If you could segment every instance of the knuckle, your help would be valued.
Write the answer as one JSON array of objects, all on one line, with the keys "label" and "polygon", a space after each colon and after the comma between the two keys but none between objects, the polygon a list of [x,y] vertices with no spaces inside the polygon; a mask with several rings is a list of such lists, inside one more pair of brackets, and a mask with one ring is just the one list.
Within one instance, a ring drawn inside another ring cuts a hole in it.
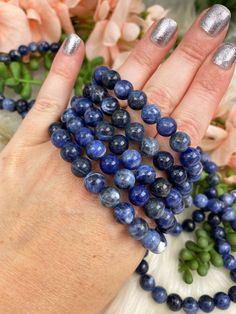
[{"label": "knuckle", "polygon": [[138,48],[140,49],[135,49],[133,52],[132,57],[136,63],[137,63],[143,67],[149,69],[153,63],[153,61],[151,57],[144,49],[145,48]]},{"label": "knuckle", "polygon": [[219,93],[222,89],[222,85],[224,82],[225,78],[217,76],[218,75],[213,76],[206,73],[206,74],[203,75],[198,79],[196,81],[195,87],[198,93],[199,94],[204,98],[209,98],[209,96],[213,96]]},{"label": "knuckle", "polygon": [[46,97],[40,97],[36,102],[32,109],[37,111],[38,112],[57,112],[61,109],[60,106],[59,101],[58,101],[55,99],[50,98]]},{"label": "knuckle", "polygon": [[202,129],[200,126],[198,121],[190,114],[188,115],[181,116],[183,117],[177,121],[178,129],[185,132],[190,136],[192,144],[196,145],[199,144],[199,143],[203,136]]},{"label": "knuckle", "polygon": [[165,114],[170,114],[173,110],[175,106],[175,102],[172,96],[168,90],[167,88],[159,87],[153,86],[155,85],[152,85],[148,86],[145,92],[146,92],[149,102],[157,103],[157,104],[161,109],[164,115]]},{"label": "knuckle", "polygon": [[191,39],[182,44],[179,48],[180,54],[182,54],[185,59],[194,64],[198,64],[201,62],[202,62],[204,56],[204,52],[201,45],[199,45],[198,41],[194,39]]}]

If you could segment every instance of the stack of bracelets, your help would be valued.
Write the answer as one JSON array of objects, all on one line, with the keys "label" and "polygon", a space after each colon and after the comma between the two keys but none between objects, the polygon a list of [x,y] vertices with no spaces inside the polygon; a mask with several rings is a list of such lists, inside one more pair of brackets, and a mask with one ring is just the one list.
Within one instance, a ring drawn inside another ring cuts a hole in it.
[{"label": "stack of bracelets", "polygon": [[[194,148],[190,147],[190,138],[185,132],[177,131],[177,125],[174,119],[170,117],[162,117],[160,110],[156,105],[147,103],[147,98],[144,92],[137,90],[133,90],[132,84],[126,80],[121,80],[119,73],[104,66],[100,66],[94,71],[92,83],[85,85],[82,97],[73,96],[71,100],[71,107],[66,109],[62,115],[60,121],[52,123],[48,130],[53,145],[60,149],[60,155],[66,161],[71,163],[71,169],[73,174],[78,177],[84,177],[84,185],[89,192],[99,194],[100,200],[105,207],[112,208],[116,222],[127,225],[129,235],[136,240],[140,241],[142,246],[147,250],[144,258],[136,269],[136,273],[140,276],[140,285],[146,291],[150,291],[153,299],[157,303],[166,303],[170,310],[175,311],[183,310],[187,314],[197,313],[199,309],[206,313],[210,313],[216,308],[224,310],[228,308],[231,301],[236,303],[236,286],[232,286],[227,293],[219,292],[212,297],[204,295],[197,300],[191,297],[183,299],[177,294],[173,293],[168,295],[164,288],[155,284],[155,280],[151,275],[147,274],[149,267],[148,263],[145,259],[149,251],[158,254],[163,252],[168,245],[164,234],[179,235],[182,231],[193,232],[197,223],[206,222],[216,243],[215,248],[210,252],[222,255],[225,268],[229,270],[232,281],[236,283],[236,259],[230,254],[231,248],[225,237],[224,228],[219,225],[226,222],[236,231],[236,219],[234,210],[232,206],[236,203],[236,190],[218,197],[216,187],[219,182],[216,164],[210,160],[208,155],[203,152],[200,147]],[[142,120],[149,125],[156,125],[157,133],[163,137],[170,137],[169,141],[170,149],[179,154],[180,165],[174,165],[174,159],[170,152],[161,151],[157,139],[146,135],[143,124],[136,122],[132,122],[128,111],[121,108],[119,100],[126,101],[130,109],[140,110]],[[203,193],[191,197],[193,184],[201,179],[203,169],[209,175],[209,186]],[[192,215],[192,219],[186,219],[181,224],[177,222],[176,216],[194,204],[196,208]],[[150,227],[145,219],[136,215],[135,206],[142,207],[152,226]],[[120,190],[127,190],[129,202],[121,199]],[[92,161],[99,161],[101,172],[92,170],[93,166]],[[114,186],[107,184],[106,175],[114,175]],[[0,107],[6,110],[5,97],[1,98]],[[165,177],[157,176],[155,168],[159,171],[165,172]],[[141,161],[149,158],[153,161],[153,166]],[[137,145],[140,150],[128,148],[130,145]],[[114,92],[110,96],[108,90]],[[30,107],[26,110],[22,110],[26,113]]]}]

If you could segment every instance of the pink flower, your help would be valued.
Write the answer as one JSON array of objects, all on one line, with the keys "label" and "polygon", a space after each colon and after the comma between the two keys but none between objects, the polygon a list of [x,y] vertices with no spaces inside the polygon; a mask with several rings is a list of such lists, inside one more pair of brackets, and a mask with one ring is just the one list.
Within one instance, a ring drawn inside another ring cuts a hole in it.
[{"label": "pink flower", "polygon": [[12,49],[17,47],[21,44],[28,44],[32,40],[32,36],[29,27],[28,23],[27,18],[24,12],[21,8],[16,7],[10,3],[0,2],[0,46],[2,52],[8,52]]},{"label": "pink flower", "polygon": [[153,23],[153,22],[157,21],[166,16],[169,10],[165,10],[164,8],[159,5],[153,5],[147,9],[148,14],[145,20],[145,30],[149,28]]}]

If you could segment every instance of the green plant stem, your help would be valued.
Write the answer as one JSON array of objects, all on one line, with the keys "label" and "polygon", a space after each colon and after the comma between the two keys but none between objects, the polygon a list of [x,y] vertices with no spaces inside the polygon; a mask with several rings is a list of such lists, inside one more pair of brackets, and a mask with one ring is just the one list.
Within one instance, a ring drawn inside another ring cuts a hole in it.
[{"label": "green plant stem", "polygon": [[42,85],[43,81],[39,80],[31,80],[23,79],[19,79],[19,82],[24,83],[28,83],[36,85]]}]

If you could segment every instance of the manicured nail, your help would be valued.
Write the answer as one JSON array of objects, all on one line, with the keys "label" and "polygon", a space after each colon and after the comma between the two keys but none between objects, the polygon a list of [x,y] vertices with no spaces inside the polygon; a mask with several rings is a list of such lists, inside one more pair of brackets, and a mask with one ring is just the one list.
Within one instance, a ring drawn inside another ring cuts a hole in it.
[{"label": "manicured nail", "polygon": [[226,27],[230,20],[231,16],[229,9],[222,5],[216,4],[211,7],[206,13],[203,17],[200,24],[202,29],[211,36],[216,36]]},{"label": "manicured nail", "polygon": [[151,38],[152,42],[160,46],[164,46],[168,43],[175,33],[177,29],[177,23],[172,19],[168,18],[165,18],[161,19],[154,29],[151,34]]},{"label": "manicured nail", "polygon": [[226,43],[224,44],[222,44],[217,50],[212,59],[213,63],[224,69],[227,69],[231,67],[235,61],[236,59],[236,47],[234,44]]},{"label": "manicured nail", "polygon": [[80,37],[77,35],[73,33],[72,32],[65,40],[63,46],[63,50],[64,54],[69,55],[69,56],[74,54],[78,49],[80,45],[81,41]]}]

